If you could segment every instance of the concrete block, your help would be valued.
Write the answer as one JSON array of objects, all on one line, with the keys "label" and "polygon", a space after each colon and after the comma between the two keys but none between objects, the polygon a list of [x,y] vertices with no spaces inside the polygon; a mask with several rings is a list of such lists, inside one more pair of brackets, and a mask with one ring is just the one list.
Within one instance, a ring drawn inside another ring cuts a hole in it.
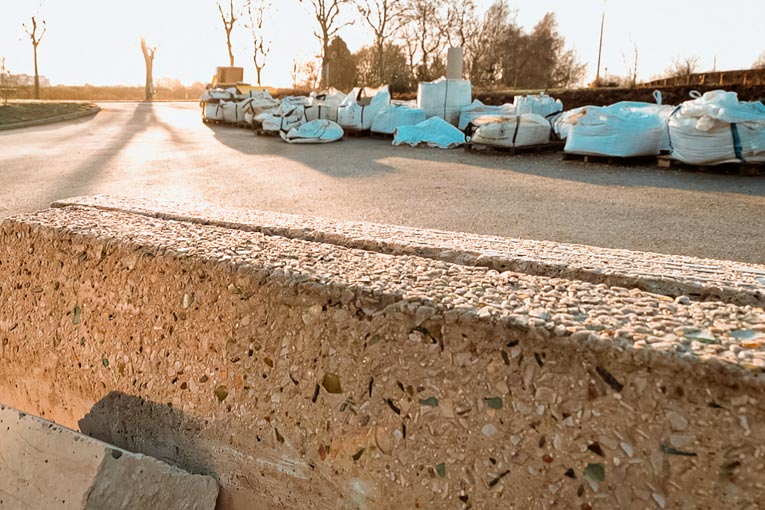
[{"label": "concrete block", "polygon": [[158,509],[199,510],[214,510],[218,491],[217,482],[211,477],[191,474],[150,457],[132,453],[7,406],[0,404],[0,509],[19,510],[154,510]]},{"label": "concrete block", "polygon": [[[222,486],[219,510],[302,508],[328,510],[563,508],[756,508],[761,500],[765,422],[765,310],[745,301],[758,295],[752,291],[759,269],[718,261],[703,262],[715,276],[703,283],[704,265],[660,266],[670,259],[650,255],[614,253],[586,247],[549,245],[547,264],[543,244],[429,231],[370,225],[175,205],[173,211],[128,204],[71,205],[7,219],[0,232],[0,400],[70,425],[83,419],[82,430],[121,447],[165,459],[194,472],[214,473]],[[667,295],[675,284],[688,287],[702,284],[704,296]],[[714,300],[719,276],[729,302]],[[597,281],[598,272],[616,266],[611,280]],[[661,293],[643,288],[666,281]]]}]

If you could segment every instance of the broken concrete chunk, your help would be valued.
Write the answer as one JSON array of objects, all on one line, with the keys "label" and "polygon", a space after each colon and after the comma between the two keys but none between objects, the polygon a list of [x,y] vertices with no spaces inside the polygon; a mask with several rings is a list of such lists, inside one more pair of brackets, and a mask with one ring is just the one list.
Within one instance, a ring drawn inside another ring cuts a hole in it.
[{"label": "broken concrete chunk", "polygon": [[0,493],[11,505],[7,508],[100,510],[107,509],[152,510],[156,509],[211,510],[215,507],[218,491],[217,481],[209,476],[193,475],[153,458],[123,450],[48,421],[0,404]]}]

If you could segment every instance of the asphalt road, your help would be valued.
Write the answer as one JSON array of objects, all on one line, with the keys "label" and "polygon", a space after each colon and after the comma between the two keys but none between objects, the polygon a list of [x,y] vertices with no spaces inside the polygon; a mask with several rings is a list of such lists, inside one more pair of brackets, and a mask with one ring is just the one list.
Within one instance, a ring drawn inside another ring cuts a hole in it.
[{"label": "asphalt road", "polygon": [[88,194],[111,194],[209,203],[337,218],[527,238],[765,263],[765,178],[661,170],[647,167],[619,167],[560,161],[560,154],[537,154],[507,157],[422,148],[394,147],[386,140],[348,138],[342,142],[320,146],[293,146],[274,138],[256,137],[248,130],[202,124],[196,103],[105,103],[97,116],[73,122],[0,132],[0,218],[42,208],[57,199]]}]

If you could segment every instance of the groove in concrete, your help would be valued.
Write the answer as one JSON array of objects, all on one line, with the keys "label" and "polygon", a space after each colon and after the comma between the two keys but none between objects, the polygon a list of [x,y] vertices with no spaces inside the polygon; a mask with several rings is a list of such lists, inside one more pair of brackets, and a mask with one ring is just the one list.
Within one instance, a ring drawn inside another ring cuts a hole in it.
[{"label": "groove in concrete", "polygon": [[645,291],[674,297],[687,296],[694,300],[727,302],[742,305],[765,306],[765,266],[759,265],[654,253],[628,251],[554,242],[526,240],[366,223],[333,221],[290,214],[107,196],[90,196],[57,201],[51,207],[78,205],[201,224],[222,226],[228,228],[325,243],[383,253],[414,255],[454,263],[541,276],[566,278],[626,288],[638,288]]}]

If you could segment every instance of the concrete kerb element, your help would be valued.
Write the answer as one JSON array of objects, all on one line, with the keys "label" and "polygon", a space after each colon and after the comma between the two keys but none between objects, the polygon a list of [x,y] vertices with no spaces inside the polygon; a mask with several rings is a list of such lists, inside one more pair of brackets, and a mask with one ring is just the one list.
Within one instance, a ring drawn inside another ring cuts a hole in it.
[{"label": "concrete kerb element", "polygon": [[[763,383],[765,311],[755,306],[675,300],[637,290],[476,267],[408,255],[399,256],[216,226],[71,205],[6,220],[0,227],[0,364],[0,397],[24,409],[75,422],[90,412],[82,427],[121,446],[136,444],[141,431],[158,421],[152,442],[138,445],[149,455],[156,449],[182,467],[203,463],[221,482],[221,508],[315,508],[328,509],[570,507],[618,508],[705,507],[755,508],[763,494],[761,479],[765,433],[765,387]],[[113,393],[126,396],[107,406]],[[126,409],[114,420],[109,409]]]},{"label": "concrete kerb element", "polygon": [[27,121],[4,125],[0,125],[0,131],[45,125],[55,123],[72,120],[94,115],[101,111],[101,108],[97,105],[93,104],[87,108],[68,114]]},{"label": "concrete kerb element", "polygon": [[212,477],[191,474],[152,458],[120,449],[53,423],[0,404],[0,507],[19,510],[55,509],[90,510],[120,509],[141,510],[171,509],[184,510],[214,510],[218,493],[217,483]]},{"label": "concrete kerb element", "polygon": [[635,288],[672,297],[689,296],[692,300],[720,301],[743,305],[765,306],[765,266],[738,262],[701,259],[691,257],[601,248],[571,244],[515,239],[366,223],[333,221],[288,214],[105,196],[90,196],[57,201],[51,207],[78,205],[235,229],[397,255],[414,255],[448,262],[541,276],[564,278],[627,288]]}]

